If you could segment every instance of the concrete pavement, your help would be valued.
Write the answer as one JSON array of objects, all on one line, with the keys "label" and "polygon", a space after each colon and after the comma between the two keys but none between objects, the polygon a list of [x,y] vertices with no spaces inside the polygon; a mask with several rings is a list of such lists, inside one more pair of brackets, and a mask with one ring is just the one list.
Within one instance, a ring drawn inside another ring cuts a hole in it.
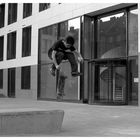
[{"label": "concrete pavement", "polygon": [[[38,101],[22,99],[18,99],[0,98],[0,112],[12,111],[37,110],[50,110],[55,109],[55,110],[59,109],[64,110],[65,113],[61,132],[56,134],[50,135],[42,134],[38,135],[32,134],[28,135],[29,136],[33,136],[52,137],[104,137],[121,137],[119,136],[125,137],[129,137],[134,136],[132,137],[140,136],[140,107],[134,106],[108,106],[92,105],[77,103],[56,102],[54,101]],[[27,135],[19,135],[22,136],[27,136]]]}]

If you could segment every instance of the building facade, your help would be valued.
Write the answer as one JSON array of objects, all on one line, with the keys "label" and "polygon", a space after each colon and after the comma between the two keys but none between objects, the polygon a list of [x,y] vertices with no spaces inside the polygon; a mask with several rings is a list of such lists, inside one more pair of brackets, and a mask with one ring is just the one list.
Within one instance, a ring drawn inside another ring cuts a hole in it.
[{"label": "building facade", "polygon": [[0,93],[10,98],[25,98],[37,100],[56,100],[56,78],[50,75],[49,69],[53,62],[47,57],[48,50],[55,41],[71,34],[75,39],[75,46],[82,55],[84,59],[84,63],[79,65],[79,71],[83,72],[83,76],[75,78],[71,77],[71,69],[68,61],[64,61],[62,64],[62,68],[68,76],[65,87],[65,94],[63,101],[78,102],[90,104],[133,105],[139,105],[140,101],[139,96],[139,70],[138,66],[139,62],[138,39],[139,30],[138,26],[139,10],[139,5],[136,3],[88,3],[79,4],[81,3],[33,3],[2,3],[0,6]]}]

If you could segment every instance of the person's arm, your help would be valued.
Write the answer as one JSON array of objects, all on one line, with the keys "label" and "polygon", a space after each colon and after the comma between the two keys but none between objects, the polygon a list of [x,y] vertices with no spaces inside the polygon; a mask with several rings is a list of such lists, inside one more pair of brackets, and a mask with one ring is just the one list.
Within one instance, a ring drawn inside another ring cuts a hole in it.
[{"label": "person's arm", "polygon": [[73,51],[76,56],[77,56],[77,60],[81,63],[83,63],[83,58],[79,52],[75,49],[74,51]]},{"label": "person's arm", "polygon": [[60,67],[57,63],[55,55],[56,55],[56,51],[54,49],[52,52],[52,59],[57,69],[61,68]]}]

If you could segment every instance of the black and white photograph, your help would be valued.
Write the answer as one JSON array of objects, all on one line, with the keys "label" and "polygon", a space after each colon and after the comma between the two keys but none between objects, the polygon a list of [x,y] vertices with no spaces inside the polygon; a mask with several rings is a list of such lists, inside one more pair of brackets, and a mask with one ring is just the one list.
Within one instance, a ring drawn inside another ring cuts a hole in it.
[{"label": "black and white photograph", "polygon": [[9,137],[47,137],[51,138],[66,137],[103,137],[114,137],[140,137],[140,86],[139,82],[140,68],[139,64],[140,58],[140,28],[138,28],[140,24],[140,3],[137,1],[126,2],[122,1],[109,2],[103,1],[72,1],[53,1],[26,1],[0,1],[0,137],[4,138]]}]

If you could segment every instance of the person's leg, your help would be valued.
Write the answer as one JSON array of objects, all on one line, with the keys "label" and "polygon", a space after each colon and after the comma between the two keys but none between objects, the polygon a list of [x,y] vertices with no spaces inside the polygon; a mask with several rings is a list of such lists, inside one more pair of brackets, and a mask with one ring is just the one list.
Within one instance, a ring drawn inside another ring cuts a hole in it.
[{"label": "person's leg", "polygon": [[55,56],[56,58],[57,64],[59,65],[62,61],[63,59],[64,61],[64,53],[62,52],[57,52]]},{"label": "person's leg", "polygon": [[[64,53],[62,52],[57,52],[55,57],[56,57],[57,64],[59,65],[62,61],[64,57]],[[52,75],[55,76],[55,73],[56,69],[55,64],[52,64],[52,65],[50,70]]]},{"label": "person's leg", "polygon": [[76,61],[75,56],[72,52],[68,52],[70,53],[66,53],[67,58],[69,61],[71,65],[71,70],[72,76],[78,76],[82,74],[78,72],[78,65]]}]

